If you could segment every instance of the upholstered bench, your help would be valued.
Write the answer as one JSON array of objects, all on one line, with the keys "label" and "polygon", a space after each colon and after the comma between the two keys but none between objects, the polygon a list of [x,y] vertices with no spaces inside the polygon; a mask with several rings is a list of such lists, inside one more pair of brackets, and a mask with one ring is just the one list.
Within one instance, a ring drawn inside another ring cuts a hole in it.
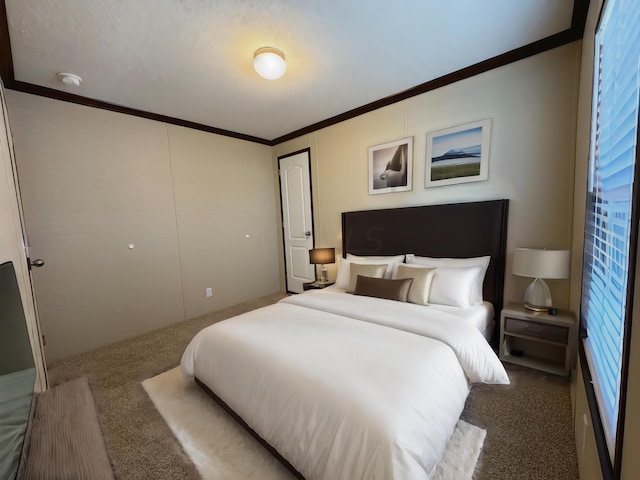
[{"label": "upholstered bench", "polygon": [[94,398],[86,378],[79,378],[56,386],[37,396],[34,415],[25,450],[25,460],[19,478],[30,480],[46,480],[51,479],[80,480],[114,480],[114,475],[98,420]]}]

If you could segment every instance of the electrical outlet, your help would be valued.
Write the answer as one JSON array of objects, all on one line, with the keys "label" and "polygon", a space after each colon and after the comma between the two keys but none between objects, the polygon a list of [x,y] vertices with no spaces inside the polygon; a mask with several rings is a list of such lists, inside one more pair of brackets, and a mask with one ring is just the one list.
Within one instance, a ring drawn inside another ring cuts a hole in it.
[{"label": "electrical outlet", "polygon": [[206,288],[206,297],[208,298],[212,297],[213,294],[212,289],[213,288],[210,287]]}]

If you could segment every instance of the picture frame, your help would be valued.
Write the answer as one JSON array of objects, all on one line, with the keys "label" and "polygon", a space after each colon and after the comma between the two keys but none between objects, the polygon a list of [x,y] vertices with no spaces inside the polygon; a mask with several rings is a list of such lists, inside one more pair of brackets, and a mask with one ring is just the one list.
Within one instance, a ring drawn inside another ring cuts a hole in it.
[{"label": "picture frame", "polygon": [[408,191],[412,190],[413,148],[413,137],[407,137],[402,139],[374,146],[369,147],[368,151],[369,167],[368,175],[369,195],[396,192]]},{"label": "picture frame", "polygon": [[427,138],[425,160],[425,188],[474,182],[484,181],[488,180],[488,170],[490,139],[491,119],[482,120],[440,130],[428,133]]}]

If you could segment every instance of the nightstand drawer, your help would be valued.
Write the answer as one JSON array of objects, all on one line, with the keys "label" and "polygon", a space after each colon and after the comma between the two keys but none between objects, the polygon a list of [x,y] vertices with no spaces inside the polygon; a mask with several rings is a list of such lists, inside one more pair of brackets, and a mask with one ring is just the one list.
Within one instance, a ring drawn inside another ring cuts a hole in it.
[{"label": "nightstand drawer", "polygon": [[569,329],[564,327],[545,324],[532,321],[514,319],[506,317],[505,320],[505,332],[527,335],[533,337],[560,342],[566,344],[568,340]]}]

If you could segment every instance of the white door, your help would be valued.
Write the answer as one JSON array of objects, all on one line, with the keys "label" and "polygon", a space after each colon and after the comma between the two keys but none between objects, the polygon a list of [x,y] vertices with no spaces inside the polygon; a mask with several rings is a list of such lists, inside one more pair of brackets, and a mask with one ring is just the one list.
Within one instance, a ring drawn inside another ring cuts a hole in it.
[{"label": "white door", "polygon": [[11,134],[3,87],[0,85],[0,101],[2,112],[0,119],[4,125],[0,133],[0,231],[0,263],[7,261],[13,262],[21,294],[28,332],[32,346],[36,371],[36,391],[44,391],[47,387],[47,376],[40,324],[38,319],[32,280],[30,270],[32,266],[41,266],[45,263],[40,259],[31,261],[28,257],[28,244],[25,233],[15,159],[13,148],[13,139]]},{"label": "white door", "polygon": [[289,292],[299,293],[303,291],[303,283],[315,280],[315,265],[309,264],[309,251],[314,246],[313,219],[311,201],[310,161],[310,152],[309,149],[278,158],[280,181],[280,190],[283,219],[283,229],[286,281],[286,287]]}]

